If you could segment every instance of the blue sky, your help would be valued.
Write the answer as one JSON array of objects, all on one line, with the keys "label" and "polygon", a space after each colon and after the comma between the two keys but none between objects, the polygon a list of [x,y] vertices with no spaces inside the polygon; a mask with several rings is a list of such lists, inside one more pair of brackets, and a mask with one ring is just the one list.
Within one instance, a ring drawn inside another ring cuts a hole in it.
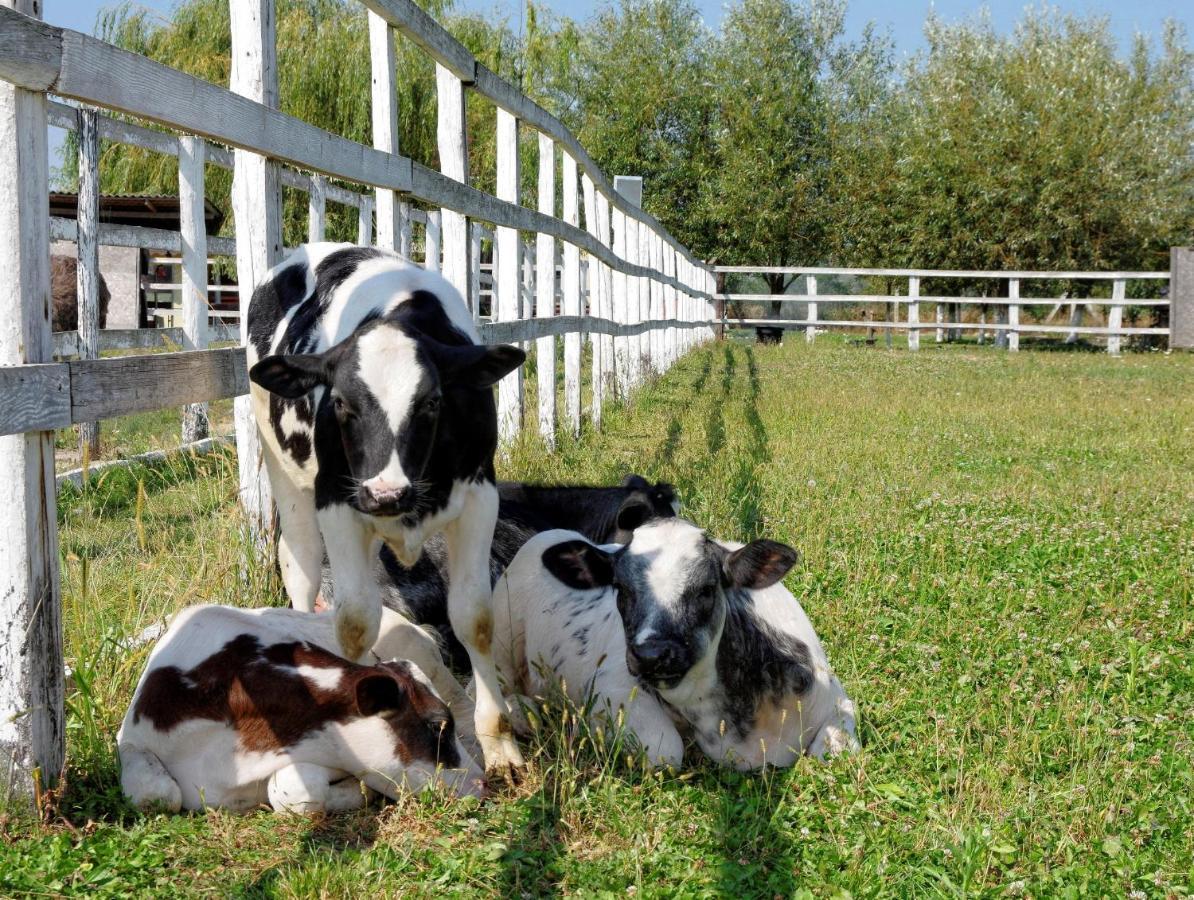
[{"label": "blue sky", "polygon": [[[869,20],[889,30],[901,54],[911,53],[923,46],[922,25],[931,8],[948,22],[974,15],[983,7],[988,8],[995,24],[1002,30],[1009,30],[1027,5],[1024,0],[989,0],[985,3],[974,0],[849,0],[848,30],[857,35]],[[1067,11],[1109,15],[1116,33],[1125,45],[1136,31],[1157,35],[1165,18],[1172,17],[1184,21],[1189,31],[1194,32],[1194,3],[1181,3],[1174,0],[1059,0],[1055,5]],[[114,5],[113,0],[45,0],[45,19],[51,23],[89,32],[93,29],[99,10]],[[460,8],[507,18],[516,25],[521,7],[519,0],[456,0]],[[548,0],[549,5],[558,12],[583,20],[604,4],[590,0]],[[714,28],[720,24],[724,3],[720,0],[695,0],[708,24]],[[175,0],[139,0],[140,5],[165,12],[173,7]]]}]

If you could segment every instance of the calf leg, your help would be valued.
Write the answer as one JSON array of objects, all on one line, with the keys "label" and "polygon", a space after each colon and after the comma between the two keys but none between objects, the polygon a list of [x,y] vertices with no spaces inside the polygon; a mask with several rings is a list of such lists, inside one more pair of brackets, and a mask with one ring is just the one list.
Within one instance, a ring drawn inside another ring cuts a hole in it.
[{"label": "calf leg", "polygon": [[180,786],[157,757],[150,751],[121,746],[119,750],[121,766],[121,784],[123,792],[134,805],[142,810],[150,810],[157,805],[169,812],[177,812],[182,806],[182,796]]},{"label": "calf leg", "polygon": [[320,765],[305,763],[296,763],[277,770],[268,780],[268,795],[270,806],[277,812],[308,814],[326,811],[328,805],[331,779],[340,775],[336,771]]},{"label": "calf leg", "polygon": [[360,663],[377,640],[381,617],[382,600],[373,567],[375,556],[372,530],[355,510],[344,504],[335,504],[318,512],[319,529],[325,537],[335,599],[335,628],[337,640],[344,657]]},{"label": "calf leg", "polygon": [[313,492],[296,485],[283,469],[274,452],[266,445],[263,451],[271,486],[278,511],[281,532],[278,548],[278,555],[284,585],[294,609],[306,612],[313,612],[320,585],[323,547],[315,506]]},{"label": "calf leg", "polygon": [[492,652],[494,623],[492,609],[489,557],[498,504],[498,492],[492,483],[471,485],[461,514],[444,529],[448,554],[448,613],[453,630],[468,652],[475,679],[476,699],[474,717],[476,736],[481,747],[487,772],[505,776],[524,765],[521,754],[514,739],[507,706],[502,694]]}]

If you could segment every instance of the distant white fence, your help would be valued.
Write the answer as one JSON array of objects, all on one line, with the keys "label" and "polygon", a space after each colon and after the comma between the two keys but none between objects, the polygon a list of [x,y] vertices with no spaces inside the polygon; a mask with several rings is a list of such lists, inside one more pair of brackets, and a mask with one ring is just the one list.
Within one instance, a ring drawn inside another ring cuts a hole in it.
[{"label": "distant white fence", "polygon": [[[1108,353],[1119,354],[1123,337],[1142,335],[1170,336],[1169,327],[1124,327],[1124,307],[1169,307],[1170,300],[1158,297],[1136,299],[1127,297],[1128,281],[1169,281],[1170,272],[991,271],[804,267],[716,266],[719,281],[729,274],[804,276],[805,294],[754,294],[718,292],[721,327],[770,327],[804,330],[809,341],[813,340],[818,329],[840,328],[885,331],[889,338],[894,331],[906,332],[909,350],[919,350],[921,331],[933,330],[938,343],[960,335],[963,330],[977,331],[981,340],[988,331],[995,335],[995,344],[1017,352],[1021,334],[1064,334],[1069,340],[1081,335],[1106,337]],[[844,276],[906,279],[907,294],[819,294],[817,277]],[[1028,281],[1111,281],[1111,298],[1021,297],[1021,285]],[[921,296],[921,281],[939,279],[1007,282],[1004,296]],[[806,317],[750,318],[735,314],[735,307],[773,302],[807,304]],[[825,318],[820,315],[823,306],[877,304],[887,305],[886,320]],[[1021,321],[1023,306],[1070,306],[1070,321],[1064,326]],[[1108,307],[1107,324],[1100,326],[1082,324],[1083,307]],[[980,321],[963,322],[959,311],[966,306],[980,307]],[[921,315],[922,304],[933,306],[934,319],[923,322]],[[996,319],[986,322],[986,307],[995,307]]]},{"label": "distant white fence", "polygon": [[[576,435],[585,409],[598,427],[606,398],[624,395],[712,334],[714,276],[655,220],[619,194],[562,124],[484,66],[410,0],[367,0],[373,75],[373,148],[350,141],[279,112],[272,0],[230,0],[232,47],[231,91],[83,35],[39,22],[40,0],[0,0],[0,179],[6,204],[0,216],[0,497],[6,541],[0,543],[0,749],[5,758],[0,790],[29,793],[56,780],[64,759],[63,675],[53,429],[154,409],[187,405],[192,435],[202,434],[206,401],[235,396],[242,504],[256,533],[265,540],[272,506],[247,397],[244,347],[205,349],[228,333],[208,327],[208,255],[235,255],[238,283],[253,286],[282,255],[281,192],[288,185],[309,194],[309,239],[323,239],[328,201],[358,209],[358,240],[410,253],[412,225],[422,225],[427,266],[440,269],[480,316],[480,221],[494,227],[493,322],[480,324],[486,342],[534,341],[538,351],[537,427],[550,446],[557,434],[555,338],[563,337],[563,428]],[[182,326],[168,334],[184,351],[98,359],[104,346],[148,347],[168,336],[162,330],[101,338],[97,309],[99,244],[142,247],[181,255]],[[99,143],[104,138],[178,157],[181,227],[179,233],[98,223]],[[394,50],[395,31],[414,41],[437,63],[439,173],[399,155]],[[81,175],[78,221],[49,219],[47,128],[51,124],[79,130]],[[49,244],[52,236],[79,242],[80,322],[78,334],[52,336],[49,321]],[[497,196],[467,185],[466,89],[497,105]],[[208,163],[233,169],[236,239],[205,235],[204,166]],[[539,133],[538,208],[518,204],[520,126]],[[525,406],[521,369],[499,384],[499,425],[505,442],[521,429]],[[582,343],[588,334],[591,346],[590,394],[582,398]],[[535,266],[524,267],[520,232],[534,234]],[[111,112],[169,128],[170,133],[112,118]],[[48,98],[49,93],[85,105],[78,108]],[[562,210],[556,204],[557,178],[561,181]]]}]

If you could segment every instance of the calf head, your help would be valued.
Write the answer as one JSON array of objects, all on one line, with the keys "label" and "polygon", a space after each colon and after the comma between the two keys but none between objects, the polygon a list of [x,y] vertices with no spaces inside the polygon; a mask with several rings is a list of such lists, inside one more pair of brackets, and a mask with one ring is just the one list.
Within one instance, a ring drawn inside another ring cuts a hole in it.
[{"label": "calf head", "polygon": [[482,776],[475,763],[461,747],[457,739],[454,720],[450,708],[436,693],[427,678],[413,662],[397,660],[359,669],[354,687],[354,700],[358,714],[365,719],[375,719],[382,724],[388,737],[388,746],[360,748],[361,761],[370,763],[362,777],[369,787],[391,796],[395,796],[396,786],[405,785],[415,791],[440,779],[459,794],[481,795],[484,789]]},{"label": "calf head", "polygon": [[715,664],[718,646],[727,615],[727,592],[766,588],[780,580],[797,560],[796,550],[771,540],[757,540],[733,552],[709,539],[701,529],[682,519],[655,519],[636,528],[628,545],[608,552],[583,540],[567,541],[544,550],[543,564],[560,582],[577,589],[613,587],[626,638],[628,668],[647,685],[664,692],[675,690],[694,670],[706,671]]},{"label": "calf head", "polygon": [[617,511],[615,529],[608,539],[610,543],[626,544],[630,541],[633,531],[646,522],[656,518],[673,518],[679,514],[679,503],[673,486],[665,482],[651,483],[638,474],[629,474],[623,480],[620,486],[630,490]]},{"label": "calf head", "polygon": [[[470,407],[476,391],[487,389],[523,362],[526,353],[512,346],[451,345],[442,343],[401,322],[381,318],[364,326],[324,353],[267,356],[250,371],[251,381],[284,398],[296,399],[323,387],[319,420],[336,423],[348,469],[349,494],[345,499],[363,513],[382,517],[415,516],[420,512],[421,494],[427,486],[427,469],[439,446],[468,436],[447,434],[446,421],[454,417],[472,427],[477,416]],[[332,416],[323,415],[329,405]]]}]

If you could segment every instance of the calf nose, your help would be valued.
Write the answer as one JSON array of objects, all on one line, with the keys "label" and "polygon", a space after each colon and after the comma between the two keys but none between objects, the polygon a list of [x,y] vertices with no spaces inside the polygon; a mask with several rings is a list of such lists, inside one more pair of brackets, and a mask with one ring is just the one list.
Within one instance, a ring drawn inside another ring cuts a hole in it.
[{"label": "calf nose", "polygon": [[413,505],[413,491],[410,486],[396,488],[385,485],[372,485],[365,483],[361,485],[359,495],[360,505],[363,511],[381,515],[396,515],[410,510]]},{"label": "calf nose", "polygon": [[630,652],[632,667],[640,677],[650,681],[664,681],[677,680],[685,674],[683,647],[675,641],[652,639],[634,646]]}]

